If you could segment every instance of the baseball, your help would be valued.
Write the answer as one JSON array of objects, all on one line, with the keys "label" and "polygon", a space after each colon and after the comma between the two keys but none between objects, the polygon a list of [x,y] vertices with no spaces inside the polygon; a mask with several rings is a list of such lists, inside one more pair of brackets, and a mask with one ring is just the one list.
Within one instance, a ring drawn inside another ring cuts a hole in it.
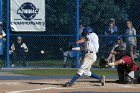
[{"label": "baseball", "polygon": [[44,54],[44,51],[42,50],[39,52],[42,54]]}]

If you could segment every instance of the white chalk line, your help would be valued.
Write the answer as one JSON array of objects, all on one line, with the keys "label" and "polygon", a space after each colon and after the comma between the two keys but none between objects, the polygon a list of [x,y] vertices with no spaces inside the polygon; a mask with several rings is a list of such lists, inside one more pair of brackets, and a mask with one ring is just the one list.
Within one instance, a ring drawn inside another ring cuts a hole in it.
[{"label": "white chalk line", "polygon": [[50,87],[46,88],[41,88],[29,90],[22,90],[14,91],[4,92],[7,93],[18,93],[31,92],[40,91],[45,90],[56,89],[60,90],[61,89],[65,90],[66,89],[78,89],[76,88],[61,88],[53,87]]},{"label": "white chalk line", "polygon": [[22,83],[16,82],[0,82],[0,85],[15,85],[13,86],[17,85],[20,85]]},{"label": "white chalk line", "polygon": [[59,87],[60,88],[56,87],[48,87],[46,88],[40,88],[28,90],[22,90],[14,91],[4,92],[7,93],[18,93],[31,92],[39,91],[48,90],[54,89],[58,90],[62,90],[73,89],[80,89],[87,88],[85,89],[90,88],[94,88],[92,87],[83,87],[77,88],[73,88],[63,87],[65,88]]},{"label": "white chalk line", "polygon": [[[77,89],[90,88],[94,88],[92,87],[86,87],[74,88],[70,87],[72,88],[64,87],[66,88],[60,87],[48,87],[44,88],[39,88],[27,90],[23,90],[13,91],[8,91],[4,93],[18,93],[31,92],[39,91],[48,90],[54,89],[61,90],[73,89]],[[10,85],[18,85],[22,83],[17,82],[7,83],[9,82],[3,83],[1,81],[0,86],[1,84]],[[127,88],[136,88],[136,87],[128,85],[122,85],[118,87]],[[108,87],[103,87],[106,88]]]}]

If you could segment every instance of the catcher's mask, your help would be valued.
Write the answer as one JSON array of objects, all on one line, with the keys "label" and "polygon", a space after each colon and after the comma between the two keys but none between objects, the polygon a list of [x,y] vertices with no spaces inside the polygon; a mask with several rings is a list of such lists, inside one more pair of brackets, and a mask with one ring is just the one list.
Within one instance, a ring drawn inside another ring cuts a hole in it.
[{"label": "catcher's mask", "polygon": [[126,56],[125,47],[121,45],[117,47],[113,50],[117,53],[115,53],[116,60],[122,59],[120,58],[123,57],[125,54]]},{"label": "catcher's mask", "polygon": [[93,29],[90,27],[85,27],[83,30],[82,34],[80,35],[85,36],[88,34],[93,32]]},{"label": "catcher's mask", "polygon": [[120,52],[125,50],[125,47],[122,45],[117,46],[114,50],[116,52]]}]

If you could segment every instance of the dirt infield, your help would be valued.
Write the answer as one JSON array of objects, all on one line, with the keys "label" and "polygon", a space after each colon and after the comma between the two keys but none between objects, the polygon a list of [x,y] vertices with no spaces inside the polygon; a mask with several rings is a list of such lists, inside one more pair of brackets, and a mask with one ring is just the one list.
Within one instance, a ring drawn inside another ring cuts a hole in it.
[{"label": "dirt infield", "polygon": [[101,86],[101,84],[95,80],[91,79],[79,79],[77,83],[74,86],[66,88],[60,86],[63,84],[67,81],[69,80],[65,79],[46,79],[44,80],[0,80],[0,93],[93,93],[97,92],[101,93],[106,92],[140,92],[140,84],[117,84],[113,81],[115,80],[107,80],[106,84],[105,86]]}]

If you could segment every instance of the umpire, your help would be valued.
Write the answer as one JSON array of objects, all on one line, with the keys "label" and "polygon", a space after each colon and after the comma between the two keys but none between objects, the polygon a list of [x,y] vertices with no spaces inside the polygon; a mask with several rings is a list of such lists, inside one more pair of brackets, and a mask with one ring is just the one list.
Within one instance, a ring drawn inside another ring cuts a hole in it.
[{"label": "umpire", "polygon": [[26,67],[28,65],[26,60],[26,56],[28,51],[28,47],[26,45],[23,41],[21,36],[19,36],[18,35],[17,40],[16,42],[12,44],[10,53],[11,53],[13,63],[15,64],[18,60],[22,60],[23,62],[23,66]]},{"label": "umpire", "polygon": [[124,48],[124,46],[119,46],[115,48],[114,51],[116,62],[110,63],[107,64],[110,66],[114,66],[116,65],[117,67],[117,69],[119,80],[116,82],[120,83],[124,83],[122,84],[127,83],[140,83],[140,73],[138,65],[134,62],[130,55],[127,53],[126,52]]}]

